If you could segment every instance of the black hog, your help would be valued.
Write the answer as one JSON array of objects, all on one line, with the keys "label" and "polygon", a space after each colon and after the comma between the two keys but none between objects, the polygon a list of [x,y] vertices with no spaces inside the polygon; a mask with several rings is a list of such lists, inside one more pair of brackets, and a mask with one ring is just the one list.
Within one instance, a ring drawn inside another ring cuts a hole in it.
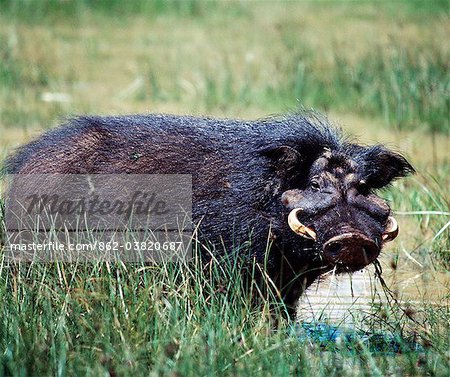
[{"label": "black hog", "polygon": [[191,174],[193,185],[193,221],[199,224],[200,240],[208,240],[215,246],[218,253],[248,253],[266,268],[269,275],[278,286],[288,307],[293,308],[301,292],[320,275],[333,269],[339,272],[351,272],[363,268],[377,258],[384,243],[396,236],[397,224],[390,214],[389,205],[374,193],[397,178],[406,176],[414,171],[404,157],[380,145],[364,146],[348,141],[323,117],[310,113],[302,113],[253,121],[227,120],[168,115],[94,116],[78,117],[22,147],[6,161],[6,171],[11,174],[50,173],[81,174],[119,173],[160,174]]}]

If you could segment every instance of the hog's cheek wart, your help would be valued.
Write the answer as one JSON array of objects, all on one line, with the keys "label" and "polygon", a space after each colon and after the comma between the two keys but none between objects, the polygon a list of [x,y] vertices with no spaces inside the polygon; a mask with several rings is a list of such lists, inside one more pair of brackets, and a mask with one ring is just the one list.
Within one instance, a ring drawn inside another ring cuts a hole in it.
[{"label": "hog's cheek wart", "polygon": [[388,213],[392,210],[391,209],[387,201],[379,197],[374,194],[372,194],[368,196],[368,199],[373,202],[373,204],[377,206],[378,208],[378,210]]},{"label": "hog's cheek wart", "polygon": [[358,180],[357,175],[354,173],[349,173],[351,174],[347,174],[344,179],[345,186],[348,187],[354,186],[357,182]]},{"label": "hog's cheek wart", "polygon": [[298,202],[299,202],[305,198],[299,190],[289,190],[287,191],[286,191],[282,194],[281,199],[282,203],[286,205],[292,204]]},{"label": "hog's cheek wart", "polygon": [[317,170],[322,170],[326,168],[328,164],[328,159],[324,157],[321,157],[317,159],[313,165],[313,168]]}]

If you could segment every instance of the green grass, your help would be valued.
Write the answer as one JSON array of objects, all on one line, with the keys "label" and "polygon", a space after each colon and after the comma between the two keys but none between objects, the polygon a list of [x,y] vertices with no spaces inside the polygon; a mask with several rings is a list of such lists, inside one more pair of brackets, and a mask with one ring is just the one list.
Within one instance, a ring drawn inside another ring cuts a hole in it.
[{"label": "green grass", "polygon": [[[151,372],[158,375],[255,375],[338,375],[357,374],[382,375],[389,373],[420,375],[426,374],[443,375],[448,371],[448,325],[442,329],[442,322],[450,319],[448,308],[431,311],[425,323],[431,328],[428,333],[417,329],[418,336],[428,340],[422,352],[407,352],[400,354],[370,351],[365,344],[356,342],[352,347],[337,344],[324,348],[305,339],[299,340],[281,319],[276,329],[267,311],[253,310],[248,297],[241,287],[239,269],[225,265],[214,271],[212,280],[203,274],[200,269],[182,265],[155,267],[109,263],[86,264],[26,264],[11,266],[2,263],[0,273],[0,298],[2,302],[0,327],[1,375],[146,375]],[[404,325],[405,319],[400,317],[395,319],[398,328]],[[264,301],[268,304],[274,299]]]},{"label": "green grass", "polygon": [[[436,49],[432,59],[421,61],[421,55],[413,54],[394,42],[387,53],[379,46],[353,63],[339,52],[339,46],[335,49],[333,61],[325,72],[315,69],[315,60],[301,57],[292,60],[294,66],[291,75],[294,79],[286,91],[286,97],[296,97],[315,107],[327,109],[336,109],[343,112],[348,111],[374,116],[382,114],[386,124],[402,129],[407,128],[426,127],[432,131],[449,132],[450,99],[448,95],[449,80],[446,58]],[[315,56],[311,50],[308,56]]]},{"label": "green grass", "polygon": [[[3,84],[0,95],[5,106],[0,118],[5,126],[17,125],[17,111],[22,112],[25,126],[32,121],[28,115],[30,99],[34,103],[46,91],[61,91],[74,94],[77,99],[74,108],[79,111],[94,111],[102,106],[94,106],[91,98],[81,99],[77,82],[91,86],[93,96],[109,77],[106,73],[118,75],[109,91],[121,99],[139,104],[177,104],[198,112],[220,111],[227,114],[238,103],[248,107],[266,108],[268,112],[277,112],[302,105],[328,111],[346,112],[381,117],[386,126],[401,129],[421,129],[448,134],[450,109],[448,63],[450,55],[445,43],[448,30],[449,13],[444,2],[404,2],[391,5],[387,2],[337,3],[311,2],[297,3],[189,1],[100,1],[75,0],[69,2],[53,1],[4,1],[0,3],[2,26],[0,30],[0,74]],[[64,106],[44,105],[37,112],[45,112],[37,121],[67,112]],[[42,44],[32,44],[33,29]],[[126,61],[135,61],[134,67],[126,68]],[[97,75],[101,67],[105,74]]]},{"label": "green grass", "polygon": [[141,14],[152,17],[164,14],[170,13],[181,16],[200,17],[212,10],[216,8],[218,2],[214,0],[205,1],[197,0],[151,0],[153,1],[140,0],[125,2],[118,0],[77,0],[66,2],[59,0],[20,0],[16,1],[12,0],[1,0],[0,5],[5,13],[21,19],[27,22],[39,22],[64,18],[79,19],[83,17],[85,12],[90,12],[101,15],[114,16],[120,17]]},{"label": "green grass", "polygon": [[[450,205],[448,192],[450,172],[448,165],[431,175],[432,174],[426,174],[422,177],[410,180],[406,185],[400,184],[400,186],[390,190],[383,195],[402,216],[413,218],[417,221],[416,232],[420,235],[410,249],[413,255],[418,255],[421,260],[427,259],[429,263],[433,263],[439,265],[441,269],[450,270],[450,231],[449,227],[450,215]],[[429,260],[430,255],[433,260]]]},{"label": "green grass", "polygon": [[[289,375],[449,375],[450,317],[448,274],[450,265],[449,202],[450,173],[449,76],[449,10],[447,1],[357,2],[313,2],[127,1],[0,1],[0,159],[14,147],[58,123],[60,118],[80,113],[101,113],[166,112],[254,118],[303,106],[326,112],[349,132],[359,134],[365,142],[383,142],[405,153],[419,173],[414,177],[396,183],[381,195],[389,200],[400,224],[400,235],[383,254],[382,263],[387,284],[397,293],[401,290],[392,276],[423,277],[424,286],[417,286],[407,300],[379,309],[366,325],[371,329],[415,338],[424,346],[423,351],[396,354],[372,351],[364,344],[348,347],[344,344],[324,346],[296,337],[281,318],[276,329],[266,309],[275,303],[278,317],[284,308],[273,296],[263,299],[264,311],[250,307],[249,298],[241,287],[239,269],[232,265],[213,273],[214,285],[196,265],[155,267],[111,263],[71,264],[29,264],[11,265],[0,259],[0,375]],[[405,317],[405,308],[417,312],[418,325]]]}]

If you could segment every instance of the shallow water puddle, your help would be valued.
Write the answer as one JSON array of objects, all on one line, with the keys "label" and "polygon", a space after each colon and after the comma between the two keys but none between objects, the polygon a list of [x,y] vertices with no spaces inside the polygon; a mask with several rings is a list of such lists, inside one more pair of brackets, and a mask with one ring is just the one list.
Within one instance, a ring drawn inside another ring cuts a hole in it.
[{"label": "shallow water puddle", "polygon": [[[386,267],[386,263],[382,263],[384,271],[382,275],[391,294],[383,289],[381,282],[375,275],[375,266],[370,266],[363,270],[352,274],[337,275],[330,273],[310,286],[300,299],[298,311],[298,317],[301,322],[324,323],[354,327],[360,329],[367,329],[369,322],[373,324],[373,319],[391,311],[399,309],[405,312],[415,320],[422,322],[427,308],[449,305],[450,297],[450,272],[437,272],[430,269],[412,267],[411,265],[405,265],[394,270]],[[411,321],[411,326],[415,322]]]}]

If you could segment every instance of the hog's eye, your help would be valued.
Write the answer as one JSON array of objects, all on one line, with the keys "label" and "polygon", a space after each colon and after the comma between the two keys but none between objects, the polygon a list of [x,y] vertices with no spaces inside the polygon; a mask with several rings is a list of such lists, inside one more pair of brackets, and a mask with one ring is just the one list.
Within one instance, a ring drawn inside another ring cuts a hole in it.
[{"label": "hog's eye", "polygon": [[314,180],[315,181],[311,181],[310,186],[313,191],[318,191],[320,190],[320,186],[319,182]]},{"label": "hog's eye", "polygon": [[368,194],[370,190],[368,185],[367,184],[364,180],[360,180],[358,184],[359,191],[364,195]]}]

